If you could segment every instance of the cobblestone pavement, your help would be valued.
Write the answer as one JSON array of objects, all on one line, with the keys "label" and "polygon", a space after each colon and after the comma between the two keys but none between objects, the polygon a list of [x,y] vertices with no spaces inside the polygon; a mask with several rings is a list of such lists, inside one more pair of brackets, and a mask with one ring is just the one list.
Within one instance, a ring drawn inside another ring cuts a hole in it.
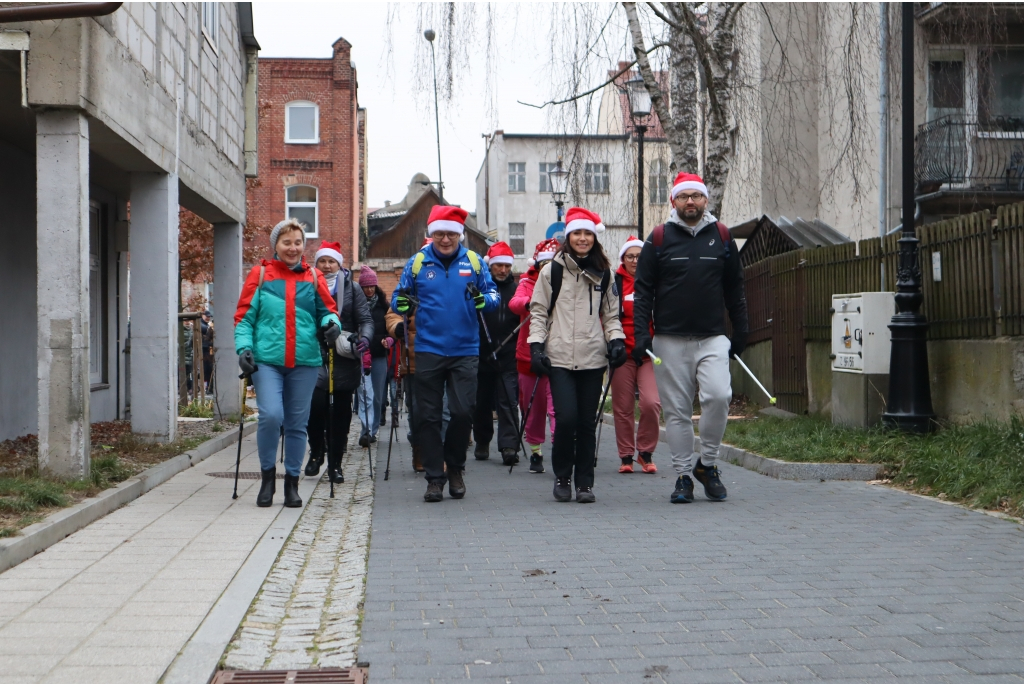
[{"label": "cobblestone pavement", "polygon": [[[367,548],[374,484],[370,478],[366,450],[352,443],[343,460],[345,483],[335,485],[335,499],[330,499],[330,485],[325,477],[321,480],[224,656],[225,668],[251,670],[329,667],[346,667],[354,665],[359,629],[359,612],[364,593]],[[358,421],[354,421],[353,439],[358,436]]]},{"label": "cobblestone pavement", "polygon": [[413,473],[404,439],[389,482],[377,482],[360,659],[369,662],[371,681],[580,682],[757,682],[780,681],[941,682],[1024,681],[1024,529],[1017,524],[860,482],[781,482],[727,464],[721,467],[730,498],[722,503],[705,500],[698,484],[695,504],[669,505],[674,478],[664,443],[656,453],[660,474],[618,475],[612,428],[606,425],[593,506],[554,502],[551,474],[531,475],[521,463],[511,476],[495,457],[482,463],[469,458],[466,499],[424,504],[425,481]]}]

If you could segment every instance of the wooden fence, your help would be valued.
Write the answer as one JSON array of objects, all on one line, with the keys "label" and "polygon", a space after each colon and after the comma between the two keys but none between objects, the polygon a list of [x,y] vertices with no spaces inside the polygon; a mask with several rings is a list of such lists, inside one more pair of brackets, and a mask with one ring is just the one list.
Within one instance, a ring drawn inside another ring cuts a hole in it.
[{"label": "wooden fence", "polygon": [[[832,246],[788,252],[748,266],[744,269],[751,343],[769,339],[773,340],[773,383],[780,407],[797,413],[807,410],[806,341],[829,341],[831,333],[831,299],[833,294],[895,290],[899,235]],[[998,207],[994,221],[989,210],[923,226],[918,231],[924,300],[922,310],[929,320],[929,339],[974,339],[1024,335],[1024,203]]]}]

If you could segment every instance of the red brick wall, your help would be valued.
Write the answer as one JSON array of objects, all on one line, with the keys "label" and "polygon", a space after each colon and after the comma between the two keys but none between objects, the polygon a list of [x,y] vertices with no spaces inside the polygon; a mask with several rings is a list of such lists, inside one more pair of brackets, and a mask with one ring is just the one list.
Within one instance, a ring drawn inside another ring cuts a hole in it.
[{"label": "red brick wall", "polygon": [[[258,68],[260,103],[264,113],[260,122],[258,174],[263,183],[250,194],[250,211],[258,224],[272,226],[285,218],[285,189],[294,185],[310,185],[318,188],[318,237],[308,241],[306,255],[310,262],[322,239],[341,242],[346,268],[358,259],[359,218],[365,206],[365,184],[359,173],[357,74],[350,61],[351,45],[342,38],[334,43],[334,58],[328,59],[260,58]],[[319,144],[285,144],[285,105],[296,100],[312,101],[319,106]],[[269,241],[264,236],[263,243],[269,257]]]}]

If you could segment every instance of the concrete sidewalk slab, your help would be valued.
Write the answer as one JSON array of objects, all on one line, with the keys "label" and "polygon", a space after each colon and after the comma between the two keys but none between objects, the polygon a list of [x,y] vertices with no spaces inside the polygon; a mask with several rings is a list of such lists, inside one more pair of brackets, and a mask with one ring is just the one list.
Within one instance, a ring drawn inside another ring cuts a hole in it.
[{"label": "concrete sidewalk slab", "polygon": [[[134,501],[0,575],[0,679],[21,682],[157,682],[259,545],[282,545],[300,511],[281,508],[280,491],[272,508],[254,506],[259,480],[239,481],[239,499],[231,500],[232,480],[207,476],[207,472],[234,470],[236,448],[233,444],[208,458],[201,468],[189,468]],[[243,440],[242,470],[259,471],[254,434]],[[304,478],[299,487],[305,503],[316,482]]]}]

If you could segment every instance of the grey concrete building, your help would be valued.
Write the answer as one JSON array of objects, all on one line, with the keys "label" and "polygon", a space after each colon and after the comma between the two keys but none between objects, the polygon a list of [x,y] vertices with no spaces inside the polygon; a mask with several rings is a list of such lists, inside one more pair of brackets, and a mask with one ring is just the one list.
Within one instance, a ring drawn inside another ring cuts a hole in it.
[{"label": "grey concrete building", "polygon": [[[53,8],[6,3],[0,6],[0,215],[7,246],[0,254],[0,300],[5,304],[0,345],[0,440],[35,432],[39,435],[39,467],[64,477],[85,477],[89,472],[90,422],[130,417],[135,433],[160,442],[174,439],[177,410],[178,212],[181,205],[215,225],[215,303],[235,303],[242,280],[242,230],[246,210],[245,177],[256,170],[256,43],[250,3],[81,3],[65,13],[100,15],[55,17]],[[239,396],[229,311],[224,310],[217,342],[219,411],[238,414]]]}]

